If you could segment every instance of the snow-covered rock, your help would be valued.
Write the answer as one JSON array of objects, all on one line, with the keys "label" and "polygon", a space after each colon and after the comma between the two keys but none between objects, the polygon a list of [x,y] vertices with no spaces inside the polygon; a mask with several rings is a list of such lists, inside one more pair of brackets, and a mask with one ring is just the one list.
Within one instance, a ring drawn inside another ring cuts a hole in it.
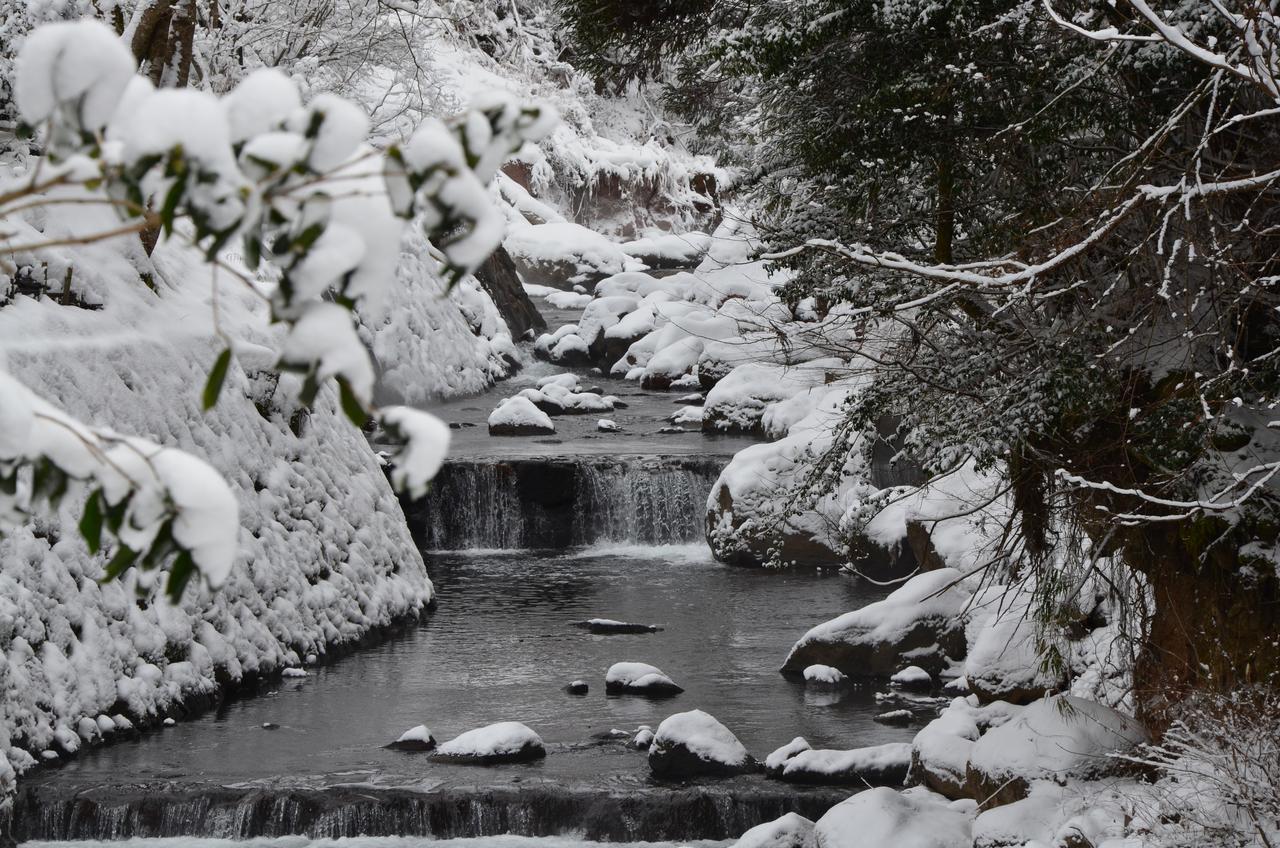
[{"label": "snow-covered rock", "polygon": [[818,663],[833,666],[850,675],[891,675],[907,661],[925,668],[940,670],[953,658],[963,657],[966,647],[964,632],[965,616],[972,593],[963,586],[964,575],[952,568],[921,573],[905,583],[886,598],[812,628],[793,647],[782,668],[784,673],[801,673],[805,667]]},{"label": "snow-covered rock", "polygon": [[814,749],[799,752],[787,759],[777,777],[785,782],[827,785],[876,785],[901,786],[906,778],[912,761],[912,747],[910,743],[889,743],[881,745],[847,750]]},{"label": "snow-covered rock", "polygon": [[531,761],[545,757],[546,753],[541,737],[524,724],[517,722],[501,722],[466,732],[453,739],[438,746],[432,758],[437,760],[457,763],[485,765]]},{"label": "snow-covered rock", "polygon": [[710,246],[711,236],[704,232],[689,232],[687,233],[669,233],[641,238],[621,244],[621,249],[630,256],[641,261],[650,268],[658,269],[681,268],[691,268],[698,265]]},{"label": "snow-covered rock", "polygon": [[703,413],[703,429],[709,432],[730,432],[762,434],[761,422],[769,406],[828,383],[827,371],[844,370],[847,366],[843,361],[836,359],[824,359],[802,364],[787,366],[750,362],[736,366],[707,393]]},{"label": "snow-covered rock", "polygon": [[933,687],[933,677],[925,670],[917,666],[908,666],[893,674],[890,678],[891,685],[904,690],[929,692]]},{"label": "snow-covered rock", "polygon": [[645,663],[635,662],[620,662],[612,665],[606,673],[606,692],[612,694],[639,694],[656,697],[666,697],[684,692],[683,688],[679,686],[659,668]]},{"label": "snow-covered rock", "polygon": [[653,729],[647,725],[643,725],[638,728],[631,742],[632,747],[638,750],[642,750],[647,751],[652,744],[655,736]]},{"label": "snow-covered rock", "polygon": [[589,684],[584,680],[578,679],[571,682],[564,687],[564,691],[573,695],[585,695],[589,693]]},{"label": "snow-covered rock", "polygon": [[526,282],[568,289],[574,284],[591,283],[620,272],[644,269],[644,264],[625,253],[619,245],[601,234],[578,224],[567,221],[511,228],[503,245],[511,255]]},{"label": "snow-covered rock", "polygon": [[1031,782],[1039,779],[1091,778],[1115,772],[1120,765],[1112,755],[1128,753],[1150,739],[1136,720],[1098,703],[1067,695],[1060,695],[1039,700],[1021,709],[1014,718],[982,735],[970,750],[967,772],[968,782],[981,798],[992,798],[997,803],[1007,803],[1027,796]]},{"label": "snow-covered rock", "polygon": [[812,845],[816,848],[971,848],[972,802],[966,807],[963,802],[949,803],[945,798],[922,788],[914,788],[901,792],[881,787],[861,792],[834,807],[815,823]]},{"label": "snow-covered rock", "polygon": [[803,848],[811,837],[814,829],[814,822],[792,811],[775,820],[758,825],[745,832],[730,848]]},{"label": "snow-covered rock", "polygon": [[575,392],[559,384],[552,383],[539,388],[522,389],[517,396],[527,399],[539,409],[549,415],[584,414],[607,412],[614,409],[614,399],[590,392]]},{"label": "snow-covered rock", "polygon": [[971,690],[985,703],[1001,700],[1013,703],[1026,704],[1063,689],[1066,684],[1064,670],[1050,670],[1041,662],[1036,639],[1036,623],[1032,611],[1033,598],[1030,587],[1011,587],[983,603],[989,612],[965,660],[964,676]]},{"label": "snow-covered rock", "polygon": [[488,418],[488,428],[491,435],[506,436],[521,436],[555,434],[555,427],[549,416],[537,407],[526,397],[517,396],[501,401]]},{"label": "snow-covered rock", "polygon": [[584,621],[574,622],[573,626],[585,629],[595,634],[631,634],[659,632],[663,629],[660,625],[644,624],[618,621],[612,619],[594,618]]},{"label": "snow-covered rock", "polygon": [[802,752],[812,750],[811,746],[804,737],[795,737],[792,741],[770,753],[766,758],[764,765],[766,773],[772,777],[779,777],[787,762]]},{"label": "snow-covered rock", "polygon": [[621,430],[620,425],[615,421],[611,419],[599,419],[596,424],[597,431],[604,432],[617,432]]},{"label": "snow-covered rock", "polygon": [[418,725],[404,732],[394,741],[386,746],[392,749],[410,751],[430,751],[437,747],[437,742],[426,725]]},{"label": "snow-covered rock", "polygon": [[804,668],[803,677],[806,683],[819,685],[834,686],[839,685],[847,680],[847,676],[832,666],[815,664]]},{"label": "snow-covered rock", "polygon": [[745,773],[757,770],[757,764],[734,734],[730,730],[709,714],[699,709],[667,717],[658,727],[648,754],[649,769],[657,776],[671,778],[710,775],[724,776]]}]

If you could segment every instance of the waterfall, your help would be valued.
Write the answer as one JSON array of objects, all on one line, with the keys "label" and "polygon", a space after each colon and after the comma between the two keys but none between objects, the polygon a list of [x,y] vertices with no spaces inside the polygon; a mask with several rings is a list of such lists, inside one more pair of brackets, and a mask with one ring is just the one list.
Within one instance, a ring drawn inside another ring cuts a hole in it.
[{"label": "waterfall", "polygon": [[332,786],[321,788],[194,786],[147,787],[112,786],[77,793],[49,785],[20,787],[13,811],[14,836],[18,840],[113,840],[162,837],[249,839],[297,835],[321,838],[372,836],[478,837],[506,833],[529,836],[574,834],[591,841],[679,841],[735,838],[755,825],[794,811],[814,820],[849,794],[847,790],[732,783],[728,785],[600,790],[570,789],[550,783],[518,788],[418,791],[388,788]]},{"label": "waterfall", "polygon": [[411,528],[424,550],[553,548],[557,549],[603,542],[654,544],[694,542],[703,539],[706,498],[728,457],[605,457],[583,456],[527,459],[456,460],[446,463],[425,498],[402,503]]}]

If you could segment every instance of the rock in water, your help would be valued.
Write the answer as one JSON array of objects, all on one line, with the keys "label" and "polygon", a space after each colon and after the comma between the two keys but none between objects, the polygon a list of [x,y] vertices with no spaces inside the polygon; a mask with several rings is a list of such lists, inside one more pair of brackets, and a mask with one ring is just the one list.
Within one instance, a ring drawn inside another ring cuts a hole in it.
[{"label": "rock in water", "polygon": [[657,625],[632,623],[624,622],[608,619],[591,619],[586,621],[574,622],[573,626],[585,629],[596,634],[631,634],[660,632],[663,628]]},{"label": "rock in water", "polygon": [[816,664],[804,668],[803,676],[806,683],[817,685],[836,686],[842,683],[847,679],[845,675],[837,669],[826,665]]},{"label": "rock in water", "polygon": [[648,664],[635,662],[620,662],[611,666],[606,673],[606,692],[610,694],[638,694],[653,697],[669,697],[685,691],[657,667]]},{"label": "rock in water", "polygon": [[909,666],[892,675],[889,682],[895,687],[903,690],[919,692],[927,692],[932,690],[934,682],[932,676],[926,671],[918,666]]},{"label": "rock in water", "polygon": [[782,771],[788,761],[804,751],[812,750],[810,744],[802,737],[796,737],[790,742],[769,754],[765,762],[765,771],[768,776],[777,778],[781,776]]},{"label": "rock in water", "polygon": [[778,819],[753,827],[745,833],[730,848],[804,848],[814,829],[814,822],[793,812],[786,814]]},{"label": "rock in water", "polygon": [[699,709],[670,716],[660,724],[649,749],[648,763],[655,776],[667,778],[682,778],[702,775],[717,776],[728,776],[758,771],[758,765],[731,731],[709,714]]},{"label": "rock in water", "polygon": [[785,782],[820,785],[881,786],[899,786],[904,782],[911,764],[912,748],[911,743],[890,743],[882,745],[848,750],[809,750],[800,752],[787,759],[777,777]]},{"label": "rock in water", "polygon": [[500,402],[488,419],[488,428],[491,435],[514,436],[546,435],[555,433],[555,427],[549,416],[533,404],[527,397],[513,397]]},{"label": "rock in water", "polygon": [[911,710],[905,709],[898,709],[879,714],[873,717],[873,720],[879,723],[894,726],[904,726],[909,725],[915,720],[915,715]]},{"label": "rock in water", "polygon": [[564,691],[573,695],[586,695],[589,691],[589,684],[583,680],[575,680],[564,687]]},{"label": "rock in water", "polygon": [[436,748],[437,742],[426,725],[419,725],[404,732],[393,742],[384,747],[391,749],[418,752],[429,751]]},{"label": "rock in water", "polygon": [[441,762],[482,765],[527,762],[543,758],[547,755],[543,743],[539,736],[524,724],[517,722],[501,722],[466,732],[438,747],[431,758]]}]

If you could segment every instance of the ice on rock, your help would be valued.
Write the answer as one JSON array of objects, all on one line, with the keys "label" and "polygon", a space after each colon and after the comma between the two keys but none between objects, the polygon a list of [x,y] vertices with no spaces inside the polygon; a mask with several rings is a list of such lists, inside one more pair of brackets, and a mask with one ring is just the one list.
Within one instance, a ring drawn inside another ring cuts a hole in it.
[{"label": "ice on rock", "polygon": [[668,717],[658,727],[649,750],[649,766],[655,775],[661,777],[686,777],[700,775],[726,776],[756,771],[757,764],[734,734],[711,715],[701,710],[693,710]]},{"label": "ice on rock", "polygon": [[847,676],[834,667],[820,664],[815,664],[804,668],[803,677],[807,683],[830,686],[836,686],[847,680]]},{"label": "ice on rock", "polygon": [[386,746],[391,749],[409,751],[429,751],[436,748],[437,743],[429,728],[425,725],[417,725],[401,734],[396,740]]},{"label": "ice on rock", "polygon": [[814,829],[814,822],[792,811],[775,820],[757,825],[742,835],[730,848],[804,848],[811,837]]},{"label": "ice on rock", "polygon": [[913,788],[901,792],[882,787],[860,792],[832,808],[815,823],[813,842],[814,848],[971,848],[972,806],[951,804],[945,798],[922,788]]},{"label": "ice on rock", "polygon": [[683,692],[683,688],[679,686],[659,668],[645,663],[637,662],[620,662],[612,665],[606,673],[606,692],[612,694],[630,693],[659,697],[671,696]]},{"label": "ice on rock", "polygon": [[488,418],[488,427],[491,435],[519,436],[555,434],[555,427],[548,415],[537,407],[526,397],[518,396],[502,400]]},{"label": "ice on rock", "polygon": [[530,761],[545,757],[546,752],[540,737],[524,724],[517,722],[501,722],[466,732],[453,739],[438,746],[433,756],[437,760],[467,764],[486,765]]}]

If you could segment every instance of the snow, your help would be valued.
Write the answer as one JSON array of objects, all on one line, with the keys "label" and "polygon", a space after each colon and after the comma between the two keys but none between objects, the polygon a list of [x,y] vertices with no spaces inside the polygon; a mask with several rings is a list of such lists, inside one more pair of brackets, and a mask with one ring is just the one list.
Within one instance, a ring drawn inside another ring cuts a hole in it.
[{"label": "snow", "polygon": [[995,597],[983,604],[987,617],[972,644],[964,663],[964,675],[971,688],[986,700],[1000,699],[1020,702],[1062,689],[1064,682],[1062,675],[1046,669],[1040,661],[1035,620],[1033,616],[1034,592],[1032,584],[991,592]]},{"label": "snow", "polygon": [[1024,708],[1011,720],[985,733],[974,745],[969,759],[970,767],[981,773],[987,781],[999,783],[1016,777],[1025,780],[1083,777],[1104,772],[1115,765],[1110,756],[1117,752],[1126,753],[1149,740],[1147,734],[1135,720],[1098,703],[1067,695],[1060,695],[1039,700]]},{"label": "snow", "polygon": [[411,497],[418,498],[425,494],[428,485],[442,467],[448,451],[451,435],[448,425],[432,414],[404,407],[391,407],[380,411],[379,418],[384,427],[394,430],[406,443],[403,449],[396,453],[390,472],[392,483],[397,489],[408,492]]},{"label": "snow", "polygon": [[920,788],[898,792],[888,788],[874,788],[859,793],[834,807],[816,822],[813,838],[814,848],[972,848],[971,835],[972,813],[964,807],[949,803],[944,797]]},{"label": "snow", "polygon": [[815,664],[804,668],[803,675],[806,682],[835,686],[847,680],[846,675],[833,667],[820,664]]},{"label": "snow", "polygon": [[709,234],[701,232],[691,232],[679,234],[670,233],[646,237],[623,243],[620,248],[629,255],[644,260],[651,258],[682,266],[696,264],[709,248],[712,240]]},{"label": "snow", "polygon": [[646,689],[680,688],[663,671],[655,666],[639,662],[618,662],[610,666],[606,673],[606,686],[620,687],[625,690],[642,691]]},{"label": "snow", "polygon": [[543,748],[542,738],[524,724],[512,721],[493,724],[463,733],[451,740],[440,745],[436,750],[436,754],[443,757],[500,757],[514,755],[531,748]]},{"label": "snow", "polygon": [[578,224],[569,222],[557,222],[513,228],[502,243],[514,259],[538,271],[534,282],[549,281],[553,284],[567,284],[584,282],[594,277],[604,277],[624,271],[642,269],[643,265],[623,252],[620,246],[603,235]]},{"label": "snow", "polygon": [[883,774],[900,773],[903,777],[911,763],[911,745],[907,743],[887,743],[882,745],[846,750],[813,749],[801,751],[785,760],[780,776],[785,780],[811,779],[820,777],[836,779],[855,780],[861,783]]},{"label": "snow", "polygon": [[488,418],[489,428],[500,427],[532,428],[554,433],[555,427],[549,416],[535,406],[533,402],[523,395],[502,400]]},{"label": "snow", "polygon": [[750,755],[742,744],[730,730],[709,714],[700,709],[671,715],[658,726],[651,750],[680,746],[704,760],[731,766],[741,766],[750,762]]},{"label": "snow", "polygon": [[620,425],[615,421],[611,419],[599,419],[596,424],[596,430],[603,432],[616,432],[621,429]]},{"label": "snow", "polygon": [[431,743],[434,738],[428,727],[420,724],[403,732],[395,741],[396,743],[417,742],[425,745]]},{"label": "snow", "polygon": [[909,666],[893,674],[890,678],[890,682],[905,688],[928,688],[932,686],[933,678],[927,671],[917,666]]},{"label": "snow", "polygon": [[792,811],[775,820],[758,825],[745,832],[730,848],[803,848],[814,830],[814,822]]},{"label": "snow", "polygon": [[292,114],[301,108],[301,101],[296,85],[284,74],[273,68],[260,68],[250,73],[235,86],[222,102],[230,130],[230,137],[233,143],[239,143],[281,127]]},{"label": "snow", "polygon": [[97,20],[84,19],[42,26],[27,36],[16,65],[14,93],[20,111],[29,123],[36,124],[45,121],[61,108],[66,108],[79,126],[88,131],[100,130],[109,122],[134,73],[135,65],[131,53],[111,29]]}]

